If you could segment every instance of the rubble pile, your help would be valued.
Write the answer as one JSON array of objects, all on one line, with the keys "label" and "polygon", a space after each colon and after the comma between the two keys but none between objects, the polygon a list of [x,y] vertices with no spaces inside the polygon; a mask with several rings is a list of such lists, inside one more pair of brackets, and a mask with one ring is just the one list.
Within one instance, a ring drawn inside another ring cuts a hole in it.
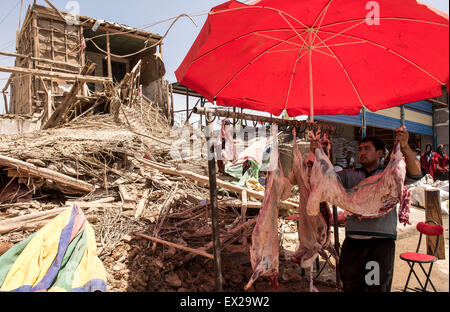
[{"label": "rubble pile", "polygon": [[[138,291],[214,291],[213,248],[209,196],[207,160],[200,157],[174,161],[169,157],[174,144],[167,118],[149,101],[138,94],[128,106],[122,92],[110,92],[98,96],[106,106],[100,111],[93,109],[97,101],[75,114],[66,111],[64,120],[59,120],[56,127],[20,135],[0,136],[0,255],[16,244],[24,240],[43,227],[64,210],[76,204],[81,208],[94,229],[97,243],[97,253],[107,271],[107,291],[133,292]],[[219,220],[224,282],[224,290],[241,291],[252,273],[248,250],[263,194],[248,189],[248,211],[244,214],[238,187],[219,181]],[[300,291],[307,289],[307,281],[300,283],[300,272],[286,254],[280,266],[281,288]],[[255,283],[255,291],[273,291],[264,279]],[[286,207],[296,207],[291,202]],[[288,232],[292,232],[291,227],[285,227]]]}]

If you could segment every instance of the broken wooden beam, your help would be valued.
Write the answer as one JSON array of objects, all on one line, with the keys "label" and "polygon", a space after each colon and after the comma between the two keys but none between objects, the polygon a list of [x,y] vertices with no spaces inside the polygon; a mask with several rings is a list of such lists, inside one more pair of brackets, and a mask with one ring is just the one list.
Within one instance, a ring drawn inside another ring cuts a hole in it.
[{"label": "broken wooden beam", "polygon": [[76,190],[87,192],[89,193],[95,190],[94,186],[86,182],[80,181],[76,179],[52,170],[38,167],[32,164],[27,163],[10,157],[0,155],[0,165],[10,168],[16,169],[19,173],[24,174],[29,174],[30,176],[34,176],[43,178],[51,180],[55,182],[60,183]]},{"label": "broken wooden beam", "polygon": [[[140,157],[133,157],[144,165],[157,170],[163,173],[169,174],[177,176],[181,176],[189,179],[194,180],[205,185],[209,185],[209,178],[205,176],[200,175],[196,173],[184,170],[177,170],[173,168],[167,167],[145,159]],[[264,193],[245,188],[217,179],[217,186],[240,194],[244,191],[246,191],[247,195],[262,200],[264,197]],[[287,201],[280,201],[280,208],[297,209],[298,203]]]},{"label": "broken wooden beam", "polygon": [[[67,121],[68,113],[72,109],[76,102],[76,97],[79,91],[83,89],[85,82],[80,81],[76,81],[69,92],[65,95],[61,105],[59,105],[42,128],[44,131],[51,128],[62,124]],[[89,75],[94,71],[96,67],[95,63],[88,62],[82,69],[81,75],[86,76],[84,75]]]},{"label": "broken wooden beam", "polygon": [[71,74],[58,72],[54,72],[41,70],[24,68],[11,66],[0,66],[0,72],[5,72],[26,75],[31,75],[50,78],[75,81],[95,83],[102,84],[108,82],[112,82],[112,79],[108,78],[91,76],[87,76],[75,74]]},{"label": "broken wooden beam", "polygon": [[200,255],[209,259],[214,259],[214,255],[204,252],[204,251],[191,248],[179,245],[159,239],[140,233],[132,233],[136,236],[138,236],[147,239],[156,243],[162,244],[181,250],[192,253],[196,255]]},{"label": "broken wooden beam", "polygon": [[0,222],[0,235],[6,234],[14,231],[19,230],[26,226],[36,222],[45,220],[50,219],[56,216],[65,211],[67,207],[65,208],[55,209],[47,211],[36,213],[31,214],[10,219]]}]

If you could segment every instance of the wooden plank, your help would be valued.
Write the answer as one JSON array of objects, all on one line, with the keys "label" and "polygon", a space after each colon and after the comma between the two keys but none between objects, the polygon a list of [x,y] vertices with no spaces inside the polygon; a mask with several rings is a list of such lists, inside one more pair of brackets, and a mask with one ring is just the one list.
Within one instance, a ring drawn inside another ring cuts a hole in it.
[{"label": "wooden plank", "polygon": [[85,82],[99,83],[102,84],[107,82],[111,82],[113,81],[109,78],[90,76],[88,76],[73,74],[54,72],[47,71],[41,70],[37,70],[18,67],[10,66],[0,66],[0,72],[17,73],[15,74],[31,75],[52,78],[66,80]]},{"label": "wooden plank", "polygon": [[118,187],[119,191],[119,195],[120,195],[122,200],[125,202],[134,202],[135,200],[135,198],[131,195],[128,192],[125,186],[125,185],[119,185]]},{"label": "wooden plank", "polygon": [[[441,209],[440,196],[440,190],[425,190],[425,213],[426,221],[434,221],[438,224],[443,226]],[[438,247],[436,257],[441,260],[445,258],[445,252],[444,237],[442,234],[439,238]],[[427,247],[427,255],[433,255],[433,252],[436,245],[436,237],[431,236],[426,236]]]},{"label": "wooden plank", "polygon": [[10,219],[0,222],[0,235],[6,234],[14,231],[19,230],[24,226],[28,225],[33,222],[41,221],[53,218],[65,211],[67,208],[66,206],[65,208],[55,209],[47,211],[35,213]]},{"label": "wooden plank", "polygon": [[0,155],[0,165],[11,168],[15,168],[19,173],[24,174],[30,174],[30,175],[52,180],[52,181],[66,185],[74,189],[87,192],[92,192],[96,188],[90,184],[73,178],[52,170],[44,168],[40,168],[36,166],[13,158],[5,156]]},{"label": "wooden plank", "polygon": [[138,204],[135,215],[135,219],[139,219],[143,212],[150,194],[150,190],[148,189],[147,188],[144,192],[142,197]]}]

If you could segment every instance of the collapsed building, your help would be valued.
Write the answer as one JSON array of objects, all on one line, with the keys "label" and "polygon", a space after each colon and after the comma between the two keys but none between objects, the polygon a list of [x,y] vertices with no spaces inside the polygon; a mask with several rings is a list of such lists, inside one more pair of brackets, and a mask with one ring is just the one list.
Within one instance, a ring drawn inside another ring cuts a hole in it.
[{"label": "collapsed building", "polygon": [[[22,27],[17,35],[16,48],[17,54],[9,54],[16,57],[15,66],[10,68],[2,67],[2,71],[8,71],[12,74],[2,91],[4,96],[6,117],[2,118],[3,133],[10,133],[16,131],[20,133],[45,126],[59,108],[67,103],[66,94],[71,93],[71,105],[78,108],[78,115],[96,103],[108,90],[108,85],[125,84],[124,79],[134,82],[134,95],[160,108],[162,113],[171,121],[173,113],[169,83],[164,79],[165,69],[162,57],[162,36],[120,24],[83,16],[79,16],[76,20],[69,14],[56,9],[35,4],[29,7]],[[24,118],[36,126],[24,127],[19,124]],[[19,116],[16,123],[12,123],[11,115]],[[5,96],[10,89],[10,102]],[[104,111],[112,108],[103,105]]]}]

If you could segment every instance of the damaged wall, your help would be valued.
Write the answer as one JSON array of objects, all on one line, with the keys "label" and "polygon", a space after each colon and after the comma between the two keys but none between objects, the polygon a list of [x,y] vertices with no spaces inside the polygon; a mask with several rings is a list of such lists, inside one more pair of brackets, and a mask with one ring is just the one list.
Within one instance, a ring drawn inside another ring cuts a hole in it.
[{"label": "damaged wall", "polygon": [[32,132],[40,130],[41,125],[41,121],[36,118],[26,118],[19,116],[11,116],[3,115],[0,119],[0,135],[10,135],[23,134]]},{"label": "damaged wall", "polygon": [[[84,65],[84,54],[80,46],[82,41],[81,26],[69,25],[66,22],[58,20],[43,7],[37,6],[27,12],[27,16],[24,24],[18,36],[17,47],[17,52],[20,54],[29,55],[33,57],[54,61],[53,63],[37,61],[32,61],[25,59],[16,59],[15,66],[20,67],[49,71],[54,71],[75,74],[79,73],[79,69]],[[11,113],[20,114],[27,114],[40,113],[48,108],[48,91],[53,95],[53,106],[57,106],[62,99],[63,94],[59,88],[59,84],[69,85],[72,83],[68,81],[45,78],[41,78],[34,76],[23,76],[20,78],[14,79],[11,84]]]}]

